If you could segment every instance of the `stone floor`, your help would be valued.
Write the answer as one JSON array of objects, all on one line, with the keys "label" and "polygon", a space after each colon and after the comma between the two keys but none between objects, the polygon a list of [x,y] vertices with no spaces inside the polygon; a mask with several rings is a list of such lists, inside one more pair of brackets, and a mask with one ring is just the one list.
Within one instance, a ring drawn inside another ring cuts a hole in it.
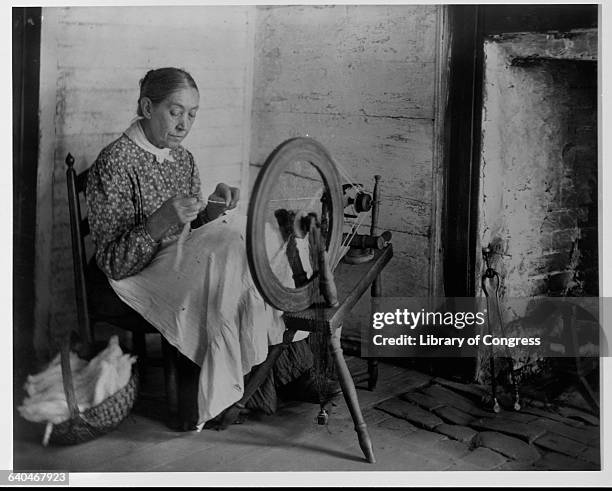
[{"label": "stone floor", "polygon": [[489,391],[482,386],[458,383],[438,378],[423,377],[411,390],[377,404],[374,409],[387,413],[390,417],[376,424],[392,429],[405,437],[406,441],[436,454],[449,453],[455,458],[442,470],[600,470],[600,442],[599,419],[590,413],[574,407],[545,405],[536,401],[524,402],[519,411],[501,409],[498,413],[483,408],[482,401],[489,398]]}]

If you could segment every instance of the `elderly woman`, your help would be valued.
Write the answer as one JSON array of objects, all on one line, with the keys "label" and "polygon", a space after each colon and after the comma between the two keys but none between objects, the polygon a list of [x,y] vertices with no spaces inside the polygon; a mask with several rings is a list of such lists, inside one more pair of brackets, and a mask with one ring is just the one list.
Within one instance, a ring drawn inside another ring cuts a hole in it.
[{"label": "elderly woman", "polygon": [[[269,345],[281,342],[284,325],[280,313],[264,303],[253,283],[246,260],[243,216],[224,213],[236,207],[239,197],[238,189],[220,183],[206,203],[202,201],[198,171],[191,153],[180,145],[194,124],[199,104],[199,93],[196,83],[187,72],[173,67],[149,71],[141,82],[137,113],[139,117],[119,138],[102,150],[90,171],[87,192],[90,224],[96,249],[96,261],[120,299],[139,313],[188,359],[187,363],[199,373],[197,384],[197,415],[182,423],[186,429],[208,422],[241,398],[244,390],[244,376],[266,359]],[[279,365],[283,370],[275,374],[284,383],[309,373],[312,363],[311,355],[303,343],[293,343],[293,347]],[[188,377],[190,369],[183,368],[178,379]],[[304,339],[307,333],[298,333],[296,340]]]}]

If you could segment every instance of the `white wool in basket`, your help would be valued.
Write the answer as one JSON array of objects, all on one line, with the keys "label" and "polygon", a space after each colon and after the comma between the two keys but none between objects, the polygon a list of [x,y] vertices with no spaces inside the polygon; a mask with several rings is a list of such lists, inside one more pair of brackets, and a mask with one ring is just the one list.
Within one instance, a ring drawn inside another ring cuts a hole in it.
[{"label": "white wool in basket", "polygon": [[[77,403],[81,412],[100,403],[128,384],[131,374],[132,364],[136,361],[135,357],[123,353],[119,345],[117,335],[111,337],[106,348],[88,363],[80,358],[74,353],[70,353],[70,360]],[[59,354],[45,370],[35,375],[29,376],[24,387],[28,395],[18,409],[21,416],[30,421],[37,422],[50,422],[56,425],[67,420],[70,416],[64,391]]]}]

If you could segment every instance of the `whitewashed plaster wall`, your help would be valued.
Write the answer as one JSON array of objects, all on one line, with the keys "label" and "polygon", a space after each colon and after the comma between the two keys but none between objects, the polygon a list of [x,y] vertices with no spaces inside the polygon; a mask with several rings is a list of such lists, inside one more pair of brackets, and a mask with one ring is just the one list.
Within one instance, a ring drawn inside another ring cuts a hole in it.
[{"label": "whitewashed plaster wall", "polygon": [[40,150],[38,180],[36,267],[36,324],[35,345],[39,354],[47,348],[47,330],[62,330],[76,326],[72,262],[64,161],[68,151],[74,155],[78,172],[90,166],[102,148],[119,136],[135,116],[139,81],[149,69],[165,66],[177,66],[190,71],[199,86],[201,97],[200,112],[191,133],[183,143],[194,154],[203,182],[203,192],[207,194],[219,180],[242,186],[244,197],[248,190],[248,150],[250,146],[250,119],[254,30],[253,25],[254,7],[93,7],[43,8],[41,59],[40,128]]},{"label": "whitewashed plaster wall", "polygon": [[385,296],[426,296],[435,292],[440,282],[438,234],[440,230],[441,169],[439,149],[440,127],[447,93],[441,91],[446,52],[444,46],[448,39],[444,34],[444,8],[439,6],[370,6],[337,5],[333,6],[275,6],[258,8],[256,28],[251,163],[253,177],[274,148],[288,138],[307,135],[321,142],[352,178],[372,189],[374,174],[383,176],[380,228],[392,231],[395,256],[383,274]]}]

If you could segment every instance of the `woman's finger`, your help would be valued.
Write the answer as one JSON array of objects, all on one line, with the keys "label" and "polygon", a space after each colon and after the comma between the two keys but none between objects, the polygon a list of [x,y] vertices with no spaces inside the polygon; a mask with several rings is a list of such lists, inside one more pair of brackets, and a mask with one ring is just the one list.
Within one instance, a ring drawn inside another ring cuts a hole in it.
[{"label": "woman's finger", "polygon": [[230,205],[232,199],[232,195],[230,187],[227,184],[223,183],[219,183],[216,188],[214,194],[221,198],[225,203],[226,207]]},{"label": "woman's finger", "polygon": [[232,201],[232,195],[231,190],[228,185],[224,185],[223,190],[223,199],[224,197],[226,207],[229,207]]},{"label": "woman's finger", "polygon": [[178,206],[177,210],[180,214],[180,212],[185,213],[192,213],[196,212],[197,213],[201,208],[201,203],[196,199],[194,199],[189,201],[185,201],[182,203],[178,204]]},{"label": "woman's finger", "polygon": [[198,202],[195,203],[184,208],[190,212],[195,212],[197,213],[201,208],[201,204]]},{"label": "woman's finger", "polygon": [[177,204],[182,207],[191,207],[196,206],[198,202],[198,198],[196,197],[188,197],[184,198],[181,198],[177,200]]},{"label": "woman's finger", "polygon": [[192,221],[196,219],[198,215],[197,213],[187,213],[185,214],[181,214],[179,217],[179,221],[184,224]]},{"label": "woman's finger", "polygon": [[232,209],[236,207],[239,201],[240,197],[240,189],[236,187],[230,187],[231,198],[229,206],[229,209]]}]

